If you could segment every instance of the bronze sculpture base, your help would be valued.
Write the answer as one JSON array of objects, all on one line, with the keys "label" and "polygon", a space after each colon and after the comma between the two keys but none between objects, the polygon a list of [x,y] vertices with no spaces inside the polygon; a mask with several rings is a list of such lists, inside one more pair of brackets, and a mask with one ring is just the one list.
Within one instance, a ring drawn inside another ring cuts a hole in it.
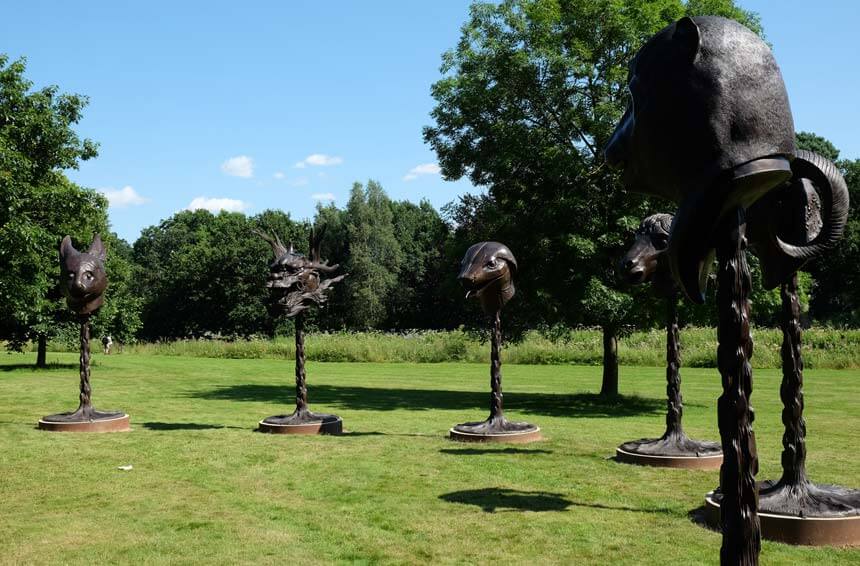
[{"label": "bronze sculpture base", "polygon": [[276,434],[328,434],[337,435],[341,434],[343,421],[338,415],[315,413],[308,411],[298,411],[288,415],[277,415],[268,417],[260,421],[258,425],[258,431]]},{"label": "bronze sculpture base", "polygon": [[[786,486],[780,486],[771,481],[760,482],[759,515],[763,538],[789,544],[815,546],[860,546],[860,491],[831,485],[807,485],[808,494],[798,498],[795,492]],[[707,494],[705,499],[707,520],[710,525],[719,528],[721,494],[718,489]]]},{"label": "bronze sculpture base", "polygon": [[92,411],[87,418],[83,418],[77,413],[64,413],[46,416],[39,420],[38,429],[55,432],[92,432],[96,433],[107,432],[121,432],[130,431],[130,416],[122,412],[106,412]]},{"label": "bronze sculpture base", "polygon": [[525,422],[513,422],[503,419],[490,419],[482,421],[464,423],[456,425],[449,430],[449,437],[453,440],[468,442],[493,442],[516,443],[526,443],[541,440],[542,436],[539,427]]},{"label": "bronze sculpture base", "polygon": [[692,440],[684,434],[665,436],[655,439],[643,439],[627,442],[619,446],[616,450],[616,460],[630,464],[663,467],[694,469],[719,469],[723,459],[720,444],[716,442]]}]

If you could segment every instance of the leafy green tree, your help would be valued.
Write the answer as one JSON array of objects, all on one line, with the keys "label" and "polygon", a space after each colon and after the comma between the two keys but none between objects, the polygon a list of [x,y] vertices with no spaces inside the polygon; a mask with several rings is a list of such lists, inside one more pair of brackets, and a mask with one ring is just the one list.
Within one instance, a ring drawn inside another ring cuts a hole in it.
[{"label": "leafy green tree", "polygon": [[838,325],[843,325],[855,327],[860,325],[860,254],[860,159],[839,159],[839,150],[828,140],[813,133],[802,132],[797,135],[797,143],[800,148],[814,151],[834,162],[844,176],[849,192],[850,206],[848,219],[843,237],[836,247],[825,255],[811,263],[808,268],[814,280],[810,303],[810,315],[813,319]]},{"label": "leafy green tree", "polygon": [[120,345],[133,342],[142,326],[141,313],[143,303],[137,283],[137,272],[132,256],[132,247],[112,232],[102,236],[108,254],[105,267],[108,275],[109,285],[105,293],[104,303],[92,320],[92,336],[110,336]]},{"label": "leafy green tree", "polygon": [[349,302],[348,323],[352,328],[378,328],[384,324],[389,314],[388,299],[396,288],[403,260],[403,250],[395,234],[393,213],[390,201],[379,182],[369,181],[365,189],[359,182],[354,184],[345,210],[344,225],[349,246],[346,270],[349,274],[344,283],[344,294]]},{"label": "leafy green tree", "polygon": [[180,212],[156,226],[145,228],[133,247],[133,257],[139,267],[138,278],[143,297],[143,320],[142,337],[151,339],[198,337],[210,334],[229,337],[250,335],[272,330],[266,307],[268,296],[265,284],[272,253],[268,244],[255,234],[252,230],[273,231],[286,241],[307,242],[307,229],[289,219],[287,214],[277,211],[266,211],[251,219],[240,213],[221,212],[216,215],[204,210]]},{"label": "leafy green tree", "polygon": [[626,104],[627,64],[639,46],[659,29],[685,15],[708,13],[735,17],[760,32],[757,18],[728,0],[692,1],[685,4],[679,0],[507,0],[497,4],[474,2],[456,48],[443,54],[442,78],[432,86],[434,125],[425,128],[424,137],[437,153],[444,177],[455,180],[468,175],[474,185],[487,187],[501,217],[500,232],[523,263],[518,279],[531,292],[531,314],[551,323],[600,325],[603,329],[605,349],[602,393],[612,395],[619,391],[616,346],[619,329],[635,317],[634,300],[620,287],[615,276],[615,264],[642,217],[657,210],[671,210],[666,203],[651,202],[624,189],[617,174],[604,167],[601,152]]},{"label": "leafy green tree", "polygon": [[69,234],[78,242],[89,242],[93,232],[105,233],[107,228],[106,201],[101,195],[73,184],[62,174],[62,170],[77,168],[79,162],[97,156],[97,145],[88,139],[81,140],[73,129],[87,103],[86,97],[72,94],[61,94],[55,85],[32,91],[33,84],[23,76],[26,69],[24,59],[10,62],[7,56],[0,54],[0,338],[5,339],[9,347],[19,349],[30,339],[38,342],[37,365],[45,365],[45,344],[63,317],[63,307],[58,289],[58,245],[64,235]]},{"label": "leafy green tree", "polygon": [[401,248],[402,260],[395,289],[388,299],[388,319],[385,327],[394,329],[435,328],[444,327],[447,322],[445,318],[450,309],[442,293],[442,286],[445,281],[453,278],[453,273],[442,269],[445,250],[449,235],[448,227],[439,214],[427,201],[423,200],[419,205],[406,201],[394,201],[389,204],[392,210],[394,235]]}]

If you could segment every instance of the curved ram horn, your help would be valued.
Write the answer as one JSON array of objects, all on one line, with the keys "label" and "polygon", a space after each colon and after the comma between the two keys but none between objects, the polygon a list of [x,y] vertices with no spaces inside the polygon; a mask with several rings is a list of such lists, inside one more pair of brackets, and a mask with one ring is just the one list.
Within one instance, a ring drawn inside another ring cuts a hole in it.
[{"label": "curved ram horn", "polygon": [[817,256],[834,245],[841,237],[844,231],[849,211],[849,198],[847,186],[844,179],[833,163],[819,155],[809,151],[799,150],[792,164],[792,169],[795,178],[807,178],[816,186],[821,202],[821,216],[823,224],[818,234],[812,241],[804,245],[795,245],[787,243],[780,239],[773,224],[769,223],[770,235],[777,247],[787,256],[796,259],[810,259]]}]

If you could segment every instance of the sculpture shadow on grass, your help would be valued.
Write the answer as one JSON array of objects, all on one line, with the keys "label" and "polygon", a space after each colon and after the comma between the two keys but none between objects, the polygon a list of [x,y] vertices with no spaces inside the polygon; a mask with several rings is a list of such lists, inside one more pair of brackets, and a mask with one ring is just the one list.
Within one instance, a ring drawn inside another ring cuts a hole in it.
[{"label": "sculpture shadow on grass", "polygon": [[[75,370],[79,369],[79,364],[75,363],[49,363],[44,367],[39,367],[34,364],[16,364],[0,365],[0,369],[3,371],[8,372],[19,370],[44,371],[67,370]],[[91,367],[95,367],[96,363],[91,363]]]},{"label": "sculpture shadow on grass", "polygon": [[241,428],[239,427],[230,427],[223,425],[199,423],[182,423],[178,422],[174,423],[168,422],[145,422],[142,426],[150,430],[162,431],[183,430],[204,430],[230,428]]},{"label": "sculpture shadow on grass", "polygon": [[439,498],[447,502],[479,506],[486,513],[526,511],[540,512],[551,511],[565,511],[572,503],[560,494],[540,491],[524,491],[502,488],[487,488],[483,489],[458,491],[441,495]]},{"label": "sculpture shadow on grass", "polygon": [[[396,389],[318,384],[309,386],[310,403],[340,409],[376,411],[403,410],[486,410],[489,394],[484,392],[422,389]],[[665,400],[630,396],[604,397],[591,393],[571,394],[531,393],[514,392],[505,394],[505,406],[509,411],[549,416],[590,418],[631,416],[652,414],[656,415],[665,412]],[[289,385],[270,385],[246,384],[221,387],[213,390],[191,393],[194,397],[212,400],[227,400],[257,402],[289,403],[293,390]]]},{"label": "sculpture shadow on grass", "polygon": [[553,450],[539,449],[526,449],[520,448],[508,447],[506,448],[448,448],[440,449],[439,452],[444,454],[459,455],[472,455],[515,454],[552,454]]}]

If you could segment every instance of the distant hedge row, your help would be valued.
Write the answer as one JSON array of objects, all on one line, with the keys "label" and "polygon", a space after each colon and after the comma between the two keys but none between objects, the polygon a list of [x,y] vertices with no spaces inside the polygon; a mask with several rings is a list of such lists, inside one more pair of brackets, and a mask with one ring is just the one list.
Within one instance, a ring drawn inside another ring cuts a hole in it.
[{"label": "distant hedge row", "polygon": [[[409,333],[355,332],[333,333],[309,333],[306,339],[306,354],[309,361],[342,362],[487,362],[489,355],[489,346],[479,334],[462,331],[421,331]],[[572,330],[560,337],[550,338],[538,332],[529,332],[521,342],[507,344],[503,351],[503,362],[515,364],[561,364],[600,365],[602,361],[602,338],[599,330]],[[216,340],[187,340],[129,345],[124,348],[125,353],[240,359],[265,358],[294,359],[294,344],[291,336],[269,340],[261,339],[232,341]],[[860,330],[844,330],[828,328],[810,328],[803,333],[803,351],[805,367],[837,369],[860,368]],[[619,360],[623,365],[661,366],[665,364],[665,332],[657,330],[633,333],[619,340]],[[681,330],[682,367],[716,367],[716,334],[715,329],[692,327]],[[781,332],[777,329],[758,328],[753,330],[755,349],[752,359],[753,366],[761,368],[780,368]],[[52,343],[53,350],[67,350],[67,346]]]}]

